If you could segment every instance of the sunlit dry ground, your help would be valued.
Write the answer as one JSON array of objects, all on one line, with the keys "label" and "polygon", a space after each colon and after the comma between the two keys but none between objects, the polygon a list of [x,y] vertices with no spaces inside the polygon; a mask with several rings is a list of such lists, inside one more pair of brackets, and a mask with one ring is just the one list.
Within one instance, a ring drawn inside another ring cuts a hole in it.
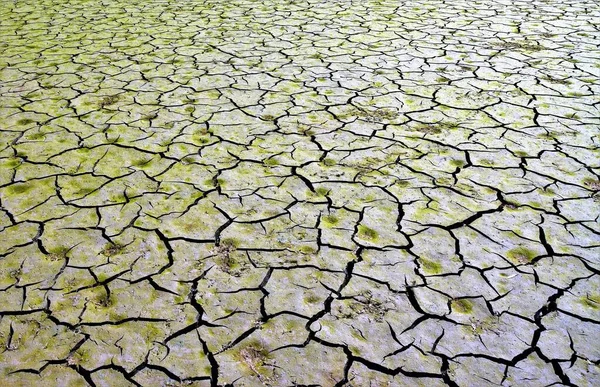
[{"label": "sunlit dry ground", "polygon": [[592,0],[578,1],[348,1],[4,0],[0,10],[0,384],[4,386],[264,386],[489,386],[600,385],[600,253],[599,6]]}]

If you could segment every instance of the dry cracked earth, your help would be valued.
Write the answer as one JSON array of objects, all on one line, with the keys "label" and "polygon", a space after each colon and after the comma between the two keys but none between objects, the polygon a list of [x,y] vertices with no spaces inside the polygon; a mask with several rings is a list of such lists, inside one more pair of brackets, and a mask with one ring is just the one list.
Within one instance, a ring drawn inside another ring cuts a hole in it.
[{"label": "dry cracked earth", "polygon": [[0,12],[0,378],[2,386],[548,386],[600,386],[600,149],[600,6],[592,0],[352,1],[4,0]]}]

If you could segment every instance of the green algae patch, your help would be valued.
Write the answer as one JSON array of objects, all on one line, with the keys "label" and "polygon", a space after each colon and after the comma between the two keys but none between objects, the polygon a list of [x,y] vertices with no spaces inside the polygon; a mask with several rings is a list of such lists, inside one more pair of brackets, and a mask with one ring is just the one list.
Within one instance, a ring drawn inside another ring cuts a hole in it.
[{"label": "green algae patch", "polygon": [[29,125],[36,122],[35,120],[27,118],[22,118],[24,119],[20,119],[15,123],[20,126],[24,126]]},{"label": "green algae patch", "polygon": [[106,96],[101,99],[99,103],[100,106],[103,107],[115,104],[116,103],[120,100],[120,96],[118,95],[109,95],[111,96]]},{"label": "green algae patch", "polygon": [[305,245],[300,248],[300,251],[305,254],[312,254],[316,253],[317,250],[313,247],[311,246]]},{"label": "green algae patch", "polygon": [[455,167],[462,168],[465,164],[464,160],[456,159],[452,159],[450,162],[451,165]]},{"label": "green algae patch", "polygon": [[321,298],[317,296],[317,295],[313,293],[308,293],[304,298],[304,302],[308,303],[309,304],[315,304],[321,301]]},{"label": "green algae patch", "polygon": [[268,166],[276,166],[280,164],[278,160],[274,158],[269,158],[264,161],[264,164]]},{"label": "green algae patch", "polygon": [[419,258],[419,262],[420,266],[425,273],[430,274],[440,274],[442,271],[442,267],[439,263],[423,258]]},{"label": "green algae patch", "polygon": [[465,299],[456,299],[451,301],[451,307],[453,311],[458,313],[465,314],[469,314],[471,313],[473,309],[473,305],[469,300]]},{"label": "green algae patch", "polygon": [[434,134],[434,135],[443,133],[442,132],[442,128],[438,126],[434,125],[430,125],[420,124],[416,126],[411,129],[414,130],[420,133],[427,134]]},{"label": "green algae patch", "polygon": [[499,48],[511,50],[520,50],[528,52],[536,52],[545,50],[549,49],[546,47],[527,40],[521,40],[523,41],[504,42],[497,44],[498,49]]},{"label": "green algae patch", "polygon": [[0,168],[13,169],[18,167],[22,163],[22,159],[15,157],[11,157],[13,158],[2,159],[0,162]]},{"label": "green algae patch", "polygon": [[143,158],[135,160],[131,163],[132,166],[139,167],[143,167],[145,166],[152,161],[152,158],[148,159]]},{"label": "green algae patch", "polygon": [[28,183],[17,183],[7,187],[5,192],[10,195],[17,195],[26,193],[32,189],[32,184]]},{"label": "green algae patch", "polygon": [[600,297],[599,293],[594,295],[587,295],[586,297],[582,297],[579,299],[579,303],[588,308],[596,310],[600,309]]},{"label": "green algae patch", "polygon": [[320,187],[315,190],[315,191],[317,195],[322,196],[326,196],[330,191],[329,189],[322,187]]},{"label": "green algae patch", "polygon": [[46,254],[45,258],[51,261],[56,261],[60,260],[65,259],[70,249],[65,247],[60,247],[53,249]]},{"label": "green algae patch", "polygon": [[324,226],[327,227],[333,227],[339,224],[339,220],[335,215],[329,214],[330,215],[325,215],[321,217],[321,221]]},{"label": "green algae patch", "polygon": [[507,252],[507,258],[511,261],[516,264],[525,264],[529,263],[536,257],[536,253],[533,251],[524,247],[519,247],[512,249]]},{"label": "green algae patch", "polygon": [[97,308],[102,309],[108,308],[116,304],[116,298],[112,294],[108,294],[102,286],[99,286],[92,289],[92,295],[90,298],[91,303]]},{"label": "green algae patch", "polygon": [[119,244],[107,244],[104,248],[100,253],[105,256],[110,257],[117,255],[122,254],[125,252],[126,246]]},{"label": "green algae patch", "polygon": [[238,248],[240,245],[240,241],[234,238],[225,238],[221,240],[219,246],[223,248],[234,249]]},{"label": "green algae patch", "polygon": [[368,227],[363,225],[359,225],[358,228],[358,236],[363,239],[367,240],[374,241],[378,239],[378,232]]},{"label": "green algae patch", "polygon": [[38,132],[36,133],[32,133],[27,135],[26,138],[27,140],[34,141],[38,141],[43,139],[47,136],[46,135],[45,133]]}]

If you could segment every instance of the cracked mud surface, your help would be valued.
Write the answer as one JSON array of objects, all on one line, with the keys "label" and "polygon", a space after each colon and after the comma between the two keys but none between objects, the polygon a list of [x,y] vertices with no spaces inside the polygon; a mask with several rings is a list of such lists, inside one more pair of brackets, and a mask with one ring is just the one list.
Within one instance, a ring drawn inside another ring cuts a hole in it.
[{"label": "cracked mud surface", "polygon": [[0,28],[0,378],[4,385],[80,386],[179,385],[212,386],[485,386],[600,385],[600,266],[599,6],[593,1],[217,1],[15,0],[2,2]]}]

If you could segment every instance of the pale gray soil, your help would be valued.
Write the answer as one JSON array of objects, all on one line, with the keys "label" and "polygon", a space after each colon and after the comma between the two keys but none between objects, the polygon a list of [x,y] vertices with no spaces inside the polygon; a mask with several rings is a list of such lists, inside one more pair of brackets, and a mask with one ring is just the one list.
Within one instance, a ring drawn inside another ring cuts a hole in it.
[{"label": "pale gray soil", "polygon": [[4,0],[0,7],[0,381],[2,386],[410,386],[600,386],[600,149],[600,6],[593,0],[418,1]]}]

